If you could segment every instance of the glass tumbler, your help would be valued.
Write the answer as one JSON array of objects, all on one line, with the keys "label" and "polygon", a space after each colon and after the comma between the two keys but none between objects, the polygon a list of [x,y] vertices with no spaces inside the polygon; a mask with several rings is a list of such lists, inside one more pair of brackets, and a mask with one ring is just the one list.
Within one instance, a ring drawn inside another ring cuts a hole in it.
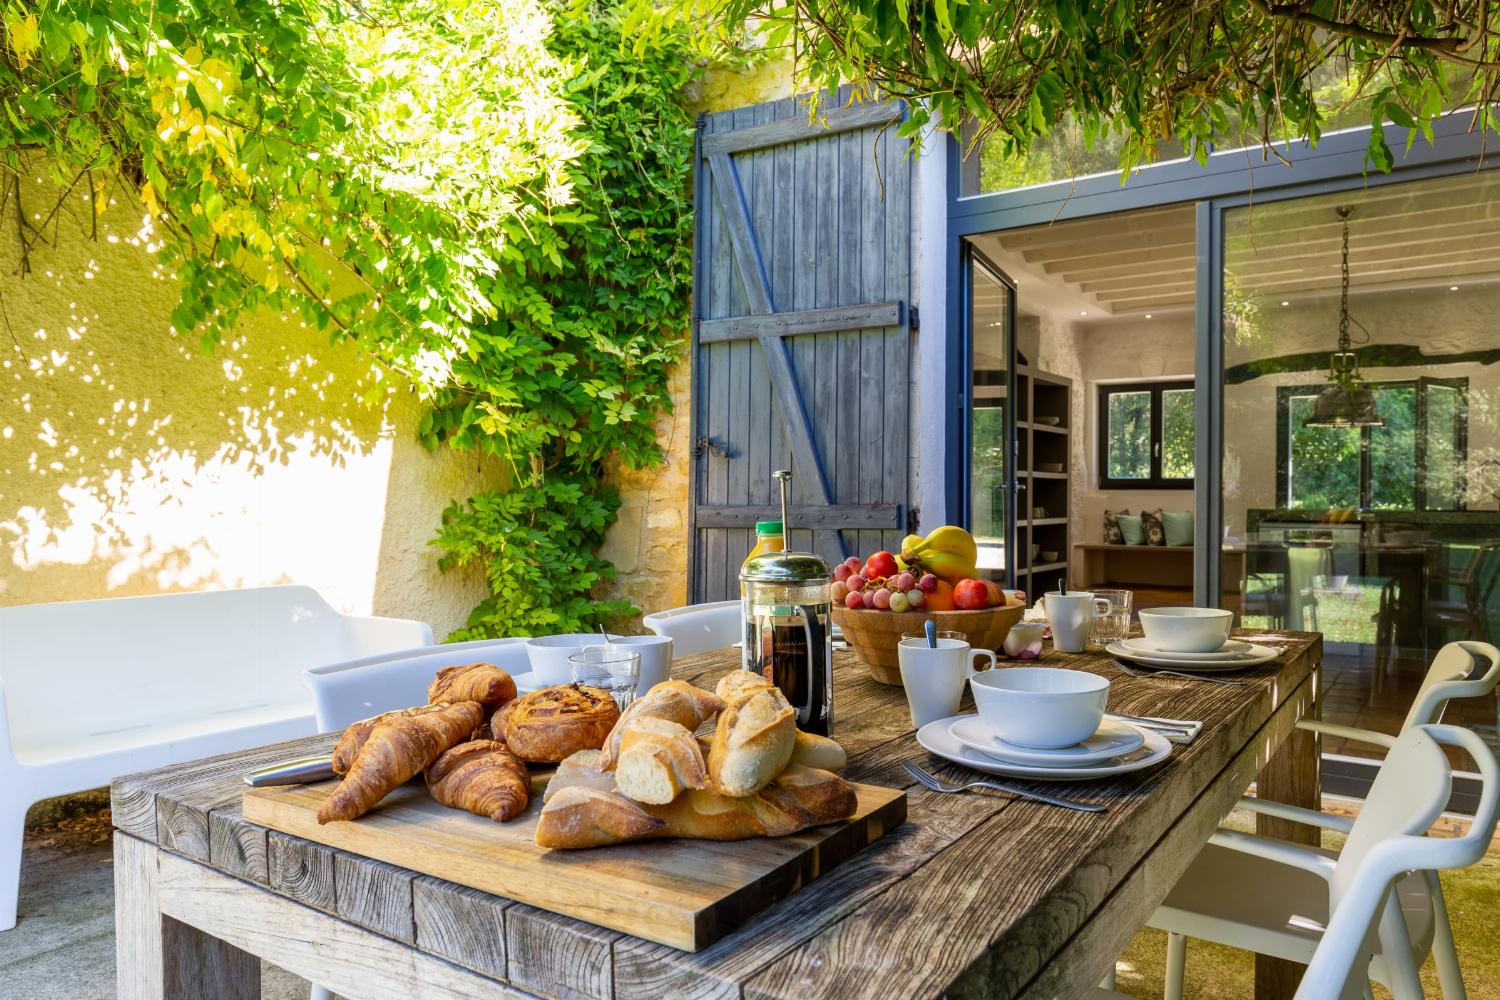
[{"label": "glass tumbler", "polygon": [[590,646],[569,657],[572,681],[607,691],[622,711],[634,700],[639,681],[640,665],[640,653],[627,647],[611,645]]},{"label": "glass tumbler", "polygon": [[1119,642],[1129,637],[1133,597],[1133,592],[1128,590],[1108,589],[1093,589],[1094,606],[1090,632],[1090,643],[1097,648],[1102,648],[1112,643]]}]

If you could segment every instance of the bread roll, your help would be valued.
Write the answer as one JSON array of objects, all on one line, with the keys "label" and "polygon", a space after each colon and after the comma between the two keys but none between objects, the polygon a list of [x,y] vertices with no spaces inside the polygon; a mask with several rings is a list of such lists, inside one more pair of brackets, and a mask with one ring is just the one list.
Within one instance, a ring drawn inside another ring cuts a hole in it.
[{"label": "bread roll", "polygon": [[719,694],[728,693],[726,709],[720,714],[707,758],[710,786],[714,791],[731,796],[752,796],[783,770],[790,761],[796,738],[795,711],[780,691],[768,682],[757,685],[737,681],[726,687],[726,682],[740,673],[753,678],[758,676],[737,670],[720,682]]},{"label": "bread roll", "polygon": [[843,747],[832,739],[798,730],[795,736],[794,746],[791,758],[791,764],[831,771],[840,771],[847,765],[847,755]]},{"label": "bread roll", "polygon": [[591,776],[583,766],[573,769],[572,783],[566,780],[550,791],[537,822],[536,844],[555,849],[587,848],[660,837],[682,837],[717,840],[734,840],[765,836],[783,836],[853,815],[858,803],[851,785],[829,772],[794,765],[754,796],[731,798],[709,791],[688,791],[667,805],[638,804],[617,792],[597,787],[598,770]]},{"label": "bread roll", "polygon": [[604,746],[602,765],[605,770],[613,770],[624,728],[633,720],[639,718],[666,719],[692,731],[724,708],[724,701],[716,695],[681,680],[671,679],[655,685],[644,695],[627,706]]},{"label": "bread roll", "polygon": [[579,750],[600,748],[619,717],[619,710],[609,693],[599,688],[578,684],[543,688],[512,701],[495,714],[490,727],[495,739],[502,741],[523,760],[540,763],[557,763]]},{"label": "bread roll", "polygon": [[425,782],[434,799],[451,808],[461,809],[501,822],[514,818],[524,812],[530,800],[530,776],[526,765],[505,744],[491,740],[473,740],[455,746],[441,754],[426,771]]},{"label": "bread roll", "polygon": [[771,681],[757,672],[745,670],[732,670],[719,680],[714,693],[726,704],[740,699],[758,690],[776,687]]},{"label": "bread roll", "polygon": [[685,789],[705,789],[708,783],[704,756],[692,732],[675,721],[642,716],[615,728],[621,734],[619,754],[615,762],[615,777],[617,789],[628,798],[642,803],[657,804],[669,803]]},{"label": "bread roll", "polygon": [[516,697],[517,688],[510,674],[498,666],[483,662],[442,668],[429,686],[427,694],[428,702],[434,704],[462,701],[474,701],[480,703],[488,716]]}]

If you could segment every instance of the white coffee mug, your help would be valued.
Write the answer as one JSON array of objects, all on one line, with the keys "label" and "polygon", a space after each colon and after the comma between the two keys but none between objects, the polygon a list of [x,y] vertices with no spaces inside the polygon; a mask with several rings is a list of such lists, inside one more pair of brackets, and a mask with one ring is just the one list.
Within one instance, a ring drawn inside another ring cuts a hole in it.
[{"label": "white coffee mug", "polygon": [[1094,603],[1093,592],[1070,592],[1063,594],[1053,592],[1045,594],[1045,610],[1052,633],[1054,649],[1063,652],[1083,652],[1089,635]]},{"label": "white coffee mug", "polygon": [[607,638],[611,641],[620,637],[612,635],[606,637],[598,633],[573,633],[534,637],[526,640],[527,655],[536,681],[543,686],[562,685],[568,684],[571,679],[571,667],[569,657],[589,646],[597,644]]},{"label": "white coffee mug", "polygon": [[900,669],[913,723],[918,728],[930,722],[957,714],[967,680],[977,673],[972,664],[976,656],[988,657],[990,669],[996,665],[995,653],[982,649],[972,649],[965,640],[938,637],[936,648],[930,647],[925,638],[908,638],[900,641],[898,651]]},{"label": "white coffee mug", "polygon": [[613,639],[611,645],[627,647],[640,655],[638,694],[643,695],[657,684],[669,679],[673,657],[673,643],[671,637],[658,635],[628,635]]}]

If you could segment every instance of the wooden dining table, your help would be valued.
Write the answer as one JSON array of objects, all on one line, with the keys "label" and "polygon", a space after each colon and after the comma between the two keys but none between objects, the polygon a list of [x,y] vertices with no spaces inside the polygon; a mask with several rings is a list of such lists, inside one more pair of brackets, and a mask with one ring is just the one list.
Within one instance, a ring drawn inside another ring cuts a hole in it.
[{"label": "wooden dining table", "polygon": [[[909,760],[949,778],[973,774],[919,748],[901,689],[874,682],[852,653],[834,653],[835,736],[849,751],[848,778],[908,791],[907,822],[750,918],[740,927],[699,952],[686,952],[250,824],[242,817],[243,774],[260,766],[328,751],[335,737],[324,735],[122,777],[112,784],[118,978],[121,999],[259,998],[261,958],[352,999],[551,997],[621,1000],[691,997],[799,998],[1060,997],[1084,995],[1099,981],[1250,784],[1263,797],[1315,808],[1319,805],[1318,740],[1295,723],[1317,714],[1322,643],[1317,633],[1239,633],[1283,649],[1278,660],[1233,676],[1241,685],[1125,675],[1103,654],[1045,652],[1040,664],[1092,671],[1110,678],[1112,711],[1202,721],[1202,731],[1157,768],[1105,780],[1032,786],[1108,806],[1102,814],[1074,812],[989,791],[940,795],[915,784],[902,765]],[[707,687],[739,663],[737,649],[678,659],[673,675]],[[1300,970],[1286,962],[1257,959],[1257,997],[1289,997]],[[1260,833],[1306,842],[1316,833],[1259,816]]]}]

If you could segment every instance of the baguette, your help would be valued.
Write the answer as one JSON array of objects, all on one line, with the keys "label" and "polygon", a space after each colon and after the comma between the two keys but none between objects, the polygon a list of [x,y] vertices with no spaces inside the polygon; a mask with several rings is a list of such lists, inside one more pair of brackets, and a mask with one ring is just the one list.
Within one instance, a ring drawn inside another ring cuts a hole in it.
[{"label": "baguette", "polygon": [[666,805],[641,804],[600,786],[598,779],[609,775],[581,764],[564,777],[562,767],[554,778],[538,820],[535,843],[549,849],[574,849],[596,847],[662,837],[682,837],[723,841],[787,835],[852,816],[857,806],[856,795],[847,781],[829,772],[793,765],[755,795],[731,798],[711,791],[688,791]]},{"label": "baguette", "polygon": [[[789,766],[801,765],[812,768],[837,772],[847,766],[847,754],[842,746],[830,738],[797,730]],[[711,748],[712,736],[697,736],[700,749],[706,758]]]},{"label": "baguette", "polygon": [[625,728],[637,718],[651,718],[668,720],[692,731],[726,707],[720,697],[681,680],[671,679],[655,685],[643,696],[628,705],[606,740],[603,750],[602,768],[607,771],[613,770]]},{"label": "baguette", "polygon": [[620,793],[635,801],[653,804],[668,804],[686,789],[702,789],[708,786],[705,759],[697,741],[690,730],[671,720],[640,716],[624,726],[615,763],[615,781]]},{"label": "baguette", "polygon": [[752,796],[785,769],[791,758],[796,738],[795,711],[778,688],[757,675],[743,671],[733,671],[719,682],[718,691],[728,705],[720,714],[710,747],[707,762],[711,788],[721,794],[731,796]]}]

